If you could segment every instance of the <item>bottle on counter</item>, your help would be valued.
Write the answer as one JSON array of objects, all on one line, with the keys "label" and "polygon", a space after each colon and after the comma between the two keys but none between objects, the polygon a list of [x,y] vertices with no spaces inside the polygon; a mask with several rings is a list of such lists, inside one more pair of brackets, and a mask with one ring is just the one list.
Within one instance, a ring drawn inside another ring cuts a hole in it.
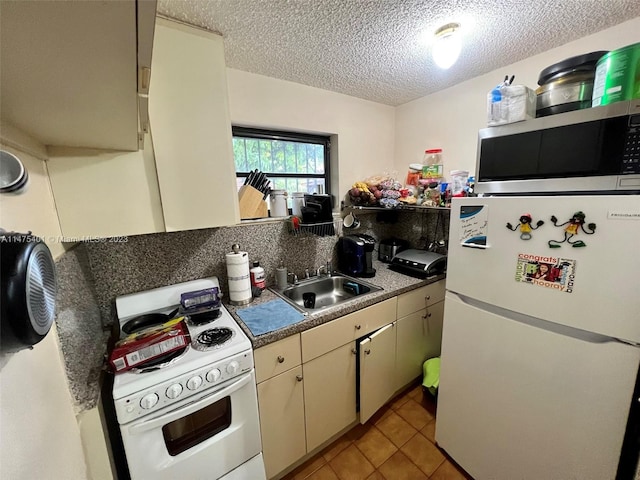
[{"label": "bottle on counter", "polygon": [[428,187],[425,191],[425,198],[422,204],[433,207],[439,207],[441,203],[441,191],[440,186],[437,181],[434,181],[430,183],[429,182]]},{"label": "bottle on counter", "polygon": [[277,288],[282,289],[286,288],[288,280],[287,272],[287,268],[285,267],[283,262],[280,262],[280,266],[276,270],[276,284]]},{"label": "bottle on counter", "polygon": [[443,207],[450,207],[451,205],[451,194],[450,185],[447,183],[441,183],[440,185],[441,193],[441,197],[440,206]]},{"label": "bottle on counter", "polygon": [[422,178],[437,181],[443,178],[443,172],[442,149],[431,149],[425,150],[425,154],[423,159]]},{"label": "bottle on counter", "polygon": [[264,268],[260,267],[259,262],[254,260],[253,266],[250,270],[251,285],[261,289],[263,291],[266,287],[266,281],[265,272]]}]

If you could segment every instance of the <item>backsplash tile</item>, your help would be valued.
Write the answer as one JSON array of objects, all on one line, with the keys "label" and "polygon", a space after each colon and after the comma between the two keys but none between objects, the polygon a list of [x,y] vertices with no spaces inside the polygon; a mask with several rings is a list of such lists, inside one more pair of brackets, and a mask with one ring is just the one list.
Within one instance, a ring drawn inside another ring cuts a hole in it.
[{"label": "backsplash tile", "polygon": [[289,234],[283,222],[276,222],[182,232],[145,235],[130,237],[126,243],[90,243],[85,245],[88,252],[104,323],[111,324],[115,316],[114,299],[120,295],[210,276],[218,276],[223,291],[227,291],[227,282],[225,254],[231,251],[232,244],[238,243],[243,251],[247,251],[251,261],[258,260],[265,269],[268,284],[273,283],[275,268],[282,262],[292,271],[302,271],[325,263],[328,258],[332,258],[336,237],[294,237]]},{"label": "backsplash tile", "polygon": [[62,350],[67,377],[76,410],[80,411],[94,407],[97,402],[99,388],[98,383],[105,352],[108,335],[103,329],[92,277],[86,252],[83,248],[77,247],[65,253],[56,263],[58,290],[56,301],[56,328]]},{"label": "backsplash tile", "polygon": [[[218,276],[223,291],[227,292],[227,277],[224,256],[231,251],[232,244],[238,243],[242,251],[247,251],[251,261],[258,260],[265,271],[268,286],[275,284],[275,270],[282,262],[290,272],[294,272],[301,276],[307,267],[311,270],[323,265],[331,258],[334,268],[337,264],[336,251],[337,236],[320,237],[307,234],[296,236],[289,233],[285,221],[276,221],[202,230],[131,236],[125,243],[86,243],[83,247],[87,249],[95,284],[97,297],[104,325],[110,325],[115,317],[115,298],[121,295],[210,276]],[[356,212],[362,224],[354,233],[369,233],[378,241],[391,235],[407,239],[413,247],[423,248],[435,239],[446,239],[449,215],[447,211],[428,211],[424,213],[401,212],[396,223],[377,223],[377,214]],[[352,233],[345,228],[343,234]],[[434,234],[438,225],[438,235]]]}]

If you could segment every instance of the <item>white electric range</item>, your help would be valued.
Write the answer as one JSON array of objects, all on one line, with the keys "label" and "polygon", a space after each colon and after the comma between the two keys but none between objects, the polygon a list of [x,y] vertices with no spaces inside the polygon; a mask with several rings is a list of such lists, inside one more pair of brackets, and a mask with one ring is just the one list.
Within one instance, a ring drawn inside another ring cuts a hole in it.
[{"label": "white electric range", "polygon": [[[258,480],[266,478],[262,456],[253,356],[250,341],[221,303],[218,314],[205,323],[196,324],[187,317],[186,322],[192,341],[183,351],[174,352],[158,362],[115,375],[112,394],[131,479],[220,478],[225,480],[249,478]],[[174,312],[180,304],[180,294],[214,287],[220,289],[217,277],[211,277],[118,297],[116,307],[121,333],[127,323],[144,315]]]}]

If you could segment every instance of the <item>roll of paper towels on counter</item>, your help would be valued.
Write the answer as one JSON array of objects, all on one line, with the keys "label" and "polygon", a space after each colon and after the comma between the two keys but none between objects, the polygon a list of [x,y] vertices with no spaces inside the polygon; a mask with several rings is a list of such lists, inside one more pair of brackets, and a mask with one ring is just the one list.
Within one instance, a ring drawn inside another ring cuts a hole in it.
[{"label": "roll of paper towels on counter", "polygon": [[250,303],[252,300],[249,265],[249,257],[247,252],[240,251],[240,247],[237,243],[232,246],[232,252],[226,254],[227,273],[229,290],[229,300],[232,305],[244,305]]}]

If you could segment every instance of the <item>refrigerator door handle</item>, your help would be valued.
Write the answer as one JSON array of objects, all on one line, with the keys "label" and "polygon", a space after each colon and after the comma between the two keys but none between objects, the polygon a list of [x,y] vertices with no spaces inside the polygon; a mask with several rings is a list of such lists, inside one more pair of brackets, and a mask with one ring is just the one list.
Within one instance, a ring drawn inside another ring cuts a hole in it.
[{"label": "refrigerator door handle", "polygon": [[640,347],[636,343],[592,332],[571,327],[531,316],[486,303],[470,297],[457,293],[451,291],[447,291],[447,296],[457,300],[472,307],[506,319],[524,324],[558,334],[592,343],[601,344],[611,342],[615,342],[622,343],[636,347]]}]

